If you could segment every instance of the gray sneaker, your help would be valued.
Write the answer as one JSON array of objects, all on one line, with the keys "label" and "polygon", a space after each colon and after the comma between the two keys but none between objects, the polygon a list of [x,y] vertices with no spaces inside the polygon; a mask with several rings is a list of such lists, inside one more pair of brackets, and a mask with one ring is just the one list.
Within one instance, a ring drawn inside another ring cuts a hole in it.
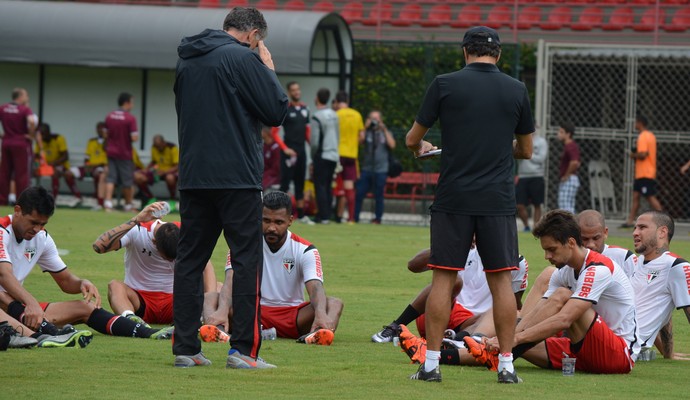
[{"label": "gray sneaker", "polygon": [[185,368],[199,366],[207,366],[212,364],[210,360],[209,360],[204,356],[203,352],[200,352],[195,355],[176,355],[174,363],[174,367]]},{"label": "gray sneaker", "polygon": [[506,384],[522,383],[523,381],[522,379],[517,376],[516,372],[511,373],[509,372],[504,368],[501,372],[498,373],[498,383],[508,383]]},{"label": "gray sneaker", "polygon": [[11,335],[10,338],[8,348],[29,348],[34,346],[38,344],[37,340],[31,337],[22,336],[15,332],[15,334]]},{"label": "gray sneaker", "polygon": [[226,368],[239,369],[266,369],[277,368],[275,365],[267,363],[261,358],[254,359],[248,356],[242,354],[238,351],[234,349],[231,349],[228,354]]},{"label": "gray sneaker", "polygon": [[393,321],[391,324],[384,326],[382,330],[374,334],[371,338],[372,342],[379,343],[383,343],[392,342],[394,337],[398,334],[399,325]]},{"label": "gray sneaker", "polygon": [[90,343],[93,338],[92,332],[86,330],[82,331],[76,331],[66,334],[53,336],[45,335],[41,335],[38,339],[38,343],[37,347],[47,348],[64,347],[77,347],[84,348]]},{"label": "gray sneaker", "polygon": [[438,366],[433,370],[429,372],[425,372],[424,363],[422,363],[419,367],[417,372],[409,377],[410,380],[420,380],[430,382],[442,382],[442,376],[440,371],[440,367]]},{"label": "gray sneaker", "polygon": [[150,338],[156,340],[170,340],[172,337],[174,333],[174,326],[170,326],[161,329],[151,334]]}]

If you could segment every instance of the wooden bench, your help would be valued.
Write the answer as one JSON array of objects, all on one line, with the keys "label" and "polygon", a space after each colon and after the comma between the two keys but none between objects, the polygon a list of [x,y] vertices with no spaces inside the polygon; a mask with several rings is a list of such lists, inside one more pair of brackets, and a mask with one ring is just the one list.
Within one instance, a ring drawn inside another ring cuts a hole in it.
[{"label": "wooden bench", "polygon": [[391,199],[409,199],[411,202],[411,213],[415,213],[416,209],[415,204],[417,200],[433,200],[435,195],[435,188],[438,182],[439,177],[439,173],[409,172],[403,172],[400,176],[393,178],[387,178],[384,194],[384,198]]}]

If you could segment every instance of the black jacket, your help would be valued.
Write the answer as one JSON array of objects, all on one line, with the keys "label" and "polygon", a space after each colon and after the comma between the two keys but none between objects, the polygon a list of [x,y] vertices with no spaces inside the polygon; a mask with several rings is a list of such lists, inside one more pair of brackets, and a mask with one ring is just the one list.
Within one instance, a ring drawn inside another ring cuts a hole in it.
[{"label": "black jacket", "polygon": [[179,169],[179,189],[261,189],[263,168],[261,125],[280,126],[286,116],[288,100],[274,72],[267,67],[256,53],[224,31],[208,29],[197,35],[183,38],[178,48],[179,57],[174,88],[176,109],[178,118],[178,132],[180,156]]}]

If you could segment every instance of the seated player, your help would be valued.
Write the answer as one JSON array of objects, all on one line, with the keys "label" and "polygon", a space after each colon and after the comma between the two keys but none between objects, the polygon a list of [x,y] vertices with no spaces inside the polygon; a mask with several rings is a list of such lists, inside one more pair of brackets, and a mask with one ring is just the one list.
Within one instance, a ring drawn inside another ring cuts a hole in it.
[{"label": "seated player", "polygon": [[[562,369],[561,359],[565,356],[577,358],[575,369],[583,372],[613,374],[630,373],[640,348],[636,327],[633,289],[623,269],[611,259],[583,246],[577,221],[571,213],[563,210],[553,210],[545,215],[535,226],[532,234],[539,239],[546,258],[558,269],[551,278],[548,290],[530,313],[524,316],[516,326],[514,356],[523,358],[540,367],[550,369]],[[491,369],[496,369],[498,362],[498,342],[495,337],[479,343],[467,335],[464,340],[473,356]],[[565,330],[565,335],[559,338],[554,336]]]},{"label": "seated player", "polygon": [[[455,300],[442,348],[440,362],[444,364],[479,365],[469,353],[463,348],[464,344],[453,339],[459,339],[468,332],[484,335],[495,335],[495,328],[493,322],[491,293],[487,283],[481,260],[474,245],[470,250],[464,270],[459,271],[454,292]],[[413,363],[424,363],[426,356],[425,323],[424,314],[416,319],[417,329],[422,337],[417,337],[408,330],[405,323],[406,319],[413,318],[417,312],[415,306],[423,311],[431,285],[428,285],[415,300],[394,322],[372,337],[372,341],[392,335],[399,335],[401,349],[409,356]],[[528,265],[523,256],[519,256],[519,269],[511,271],[513,292],[515,296],[518,310],[522,308],[522,296],[528,285]],[[425,250],[408,263],[408,268],[414,272],[428,271],[429,250]]]},{"label": "seated player", "polygon": [[[70,325],[66,325],[63,329],[56,330],[55,335],[34,331],[29,328],[10,316],[0,309],[0,351],[10,348],[27,348],[35,346],[38,347],[73,347],[77,346],[84,347],[90,342],[92,335],[91,331],[78,331]],[[43,324],[42,328],[47,328],[48,324]]]},{"label": "seated player", "polygon": [[[101,298],[97,288],[88,280],[79,278],[70,271],[59,255],[54,240],[44,229],[55,209],[54,199],[43,187],[30,187],[21,193],[11,215],[0,219],[0,247],[5,248],[0,254],[0,305],[11,316],[30,328],[44,333],[43,324],[50,326],[83,323],[103,334],[119,336],[159,339],[170,339],[172,335],[172,326],[158,330],[149,328],[131,320],[106,311],[101,308]],[[43,272],[48,272],[63,292],[69,294],[80,294],[84,300],[65,301],[52,303],[39,303],[34,296],[23,287],[23,282],[37,263]]]},{"label": "seated player", "polygon": [[[111,307],[114,312],[146,326],[150,324],[170,324],[173,320],[173,275],[179,235],[179,222],[165,222],[155,217],[153,213],[162,209],[165,202],[156,202],[146,207],[132,219],[105,232],[93,243],[93,250],[101,254],[125,248],[124,260],[125,272],[124,281],[112,280],[108,286],[108,299]],[[211,263],[209,261],[204,272],[204,280],[205,292],[217,291],[217,283]]]},{"label": "seated player", "polygon": [[[596,210],[586,210],[577,215],[577,219],[581,234],[580,234],[584,247],[602,254],[610,258],[619,265],[625,265],[624,270],[629,271],[635,270],[638,262],[637,256],[629,250],[615,246],[610,246],[605,243],[608,236],[608,231],[603,216]],[[558,268],[551,266],[545,268],[537,278],[526,298],[519,315],[526,315],[531,312],[547,290],[551,276]],[[457,349],[454,347],[465,346],[460,343],[452,343],[447,340],[443,343],[454,345],[441,350],[441,363],[455,365],[477,365],[476,361],[467,350],[461,347]],[[493,324],[492,313],[484,313],[476,325],[457,335],[460,340],[465,334],[470,334],[476,341],[480,341],[482,337],[492,336],[495,331]],[[567,295],[562,301],[568,300]]]},{"label": "seated player", "polygon": [[[621,247],[605,244],[608,237],[608,230],[603,215],[595,210],[584,210],[576,216],[580,230],[580,234],[584,247],[604,255],[623,267],[626,275],[630,278],[638,265],[638,258],[634,253],[627,249]],[[533,286],[526,299],[523,309],[523,314],[531,311],[534,305],[541,299],[548,288],[548,284],[553,273],[558,269],[552,266],[548,266],[542,272],[535,281]]]},{"label": "seated player", "polygon": [[[82,196],[76,184],[75,178],[81,177],[78,167],[70,168],[69,155],[66,141],[63,135],[52,133],[49,124],[42,123],[37,127],[42,139],[42,150],[45,155],[45,159],[48,164],[53,166],[54,172],[53,176],[51,177],[53,198],[57,198],[59,190],[59,181],[60,177],[64,177],[65,182],[72,193],[78,200],[77,205],[81,203]],[[37,143],[36,148],[36,158],[41,157],[41,148]]]},{"label": "seated player", "polygon": [[[491,309],[492,303],[490,291],[484,274],[481,260],[474,245],[470,249],[464,271],[459,271],[453,293],[455,299],[448,326],[453,332],[447,332],[447,336],[454,336],[455,332],[466,331],[479,320],[479,316]],[[416,320],[417,329],[421,336],[425,338],[425,325],[424,310],[431,285],[427,285],[418,295],[412,303],[408,305],[401,315],[379,332],[372,336],[372,341],[380,343],[392,341],[394,336],[398,335],[399,325],[407,325]],[[527,287],[528,265],[524,257],[519,256],[519,269],[511,272],[512,278],[512,285],[518,307],[520,310],[522,296]],[[408,270],[417,273],[430,270],[427,266],[430,254],[430,249],[425,249],[408,262]]]},{"label": "seated player", "polygon": [[144,169],[139,169],[134,172],[134,179],[135,183],[139,188],[143,204],[145,204],[154,197],[150,190],[149,186],[154,184],[159,181],[165,181],[172,200],[176,199],[177,195],[177,188],[179,156],[179,150],[177,145],[170,142],[166,142],[162,135],[158,134],[153,137],[153,145],[151,149],[151,160],[148,166]]},{"label": "seated player", "polygon": [[84,165],[81,170],[82,177],[88,175],[93,178],[95,194],[97,199],[97,206],[93,209],[98,210],[102,209],[105,195],[105,187],[107,172],[107,156],[104,148],[104,144],[107,137],[107,130],[104,122],[98,122],[96,126],[97,137],[91,138],[87,143],[85,153],[85,158]]},{"label": "seated player", "polygon": [[664,358],[676,358],[673,349],[673,338],[670,323],[673,309],[682,309],[690,323],[690,263],[669,251],[670,242],[673,236],[675,227],[673,219],[663,211],[647,211],[637,218],[633,234],[635,250],[640,256],[640,262],[631,280],[635,295],[636,317],[640,334],[639,338],[643,349],[650,349],[658,335],[663,337],[659,346]]},{"label": "seated player", "polygon": [[[261,287],[261,323],[265,329],[275,327],[278,337],[298,339],[300,343],[327,345],[332,343],[344,304],[339,299],[326,296],[323,284],[323,272],[320,254],[314,245],[288,230],[293,222],[292,207],[290,196],[283,192],[275,191],[264,195],[263,204],[263,233],[264,237],[263,250],[263,277]],[[204,322],[209,325],[203,326],[202,337],[215,337],[216,326],[221,325],[231,330],[229,323],[231,319],[232,279],[226,274],[226,279],[218,297],[218,307]],[[305,303],[304,294],[305,286],[310,301]],[[226,269],[231,268],[230,255]]]}]

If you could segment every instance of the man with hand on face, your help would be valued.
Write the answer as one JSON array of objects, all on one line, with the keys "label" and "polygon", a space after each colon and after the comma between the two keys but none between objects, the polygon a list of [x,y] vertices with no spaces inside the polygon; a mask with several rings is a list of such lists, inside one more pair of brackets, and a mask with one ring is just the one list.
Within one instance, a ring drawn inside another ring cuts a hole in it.
[{"label": "man with hand on face", "polygon": [[226,363],[226,368],[263,369],[276,367],[258,357],[261,344],[259,310],[261,275],[263,256],[261,245],[261,207],[263,160],[260,132],[262,125],[279,126],[286,117],[288,100],[275,73],[271,54],[263,42],[269,31],[262,13],[254,8],[235,7],[226,16],[222,29],[207,29],[196,35],[183,38],[179,47],[174,90],[178,119],[180,215],[181,227],[173,288],[175,332],[174,350],[176,367],[192,367],[212,364],[203,354],[198,334],[204,299],[203,272],[222,231],[233,256],[233,295],[233,331]]},{"label": "man with hand on face", "polygon": [[[343,307],[342,301],[333,297],[327,297],[323,285],[323,274],[320,254],[314,245],[288,230],[293,221],[291,198],[286,193],[277,191],[266,194],[263,201],[263,279],[261,287],[261,322],[264,329],[274,327],[279,337],[292,338],[301,343],[321,345],[328,345],[332,343]],[[218,325],[228,326],[228,315],[232,313],[232,265],[229,253],[226,268],[226,279],[219,296],[218,309],[206,321],[204,328],[213,330]],[[305,287],[309,297],[310,302],[305,302],[304,295]]]}]

